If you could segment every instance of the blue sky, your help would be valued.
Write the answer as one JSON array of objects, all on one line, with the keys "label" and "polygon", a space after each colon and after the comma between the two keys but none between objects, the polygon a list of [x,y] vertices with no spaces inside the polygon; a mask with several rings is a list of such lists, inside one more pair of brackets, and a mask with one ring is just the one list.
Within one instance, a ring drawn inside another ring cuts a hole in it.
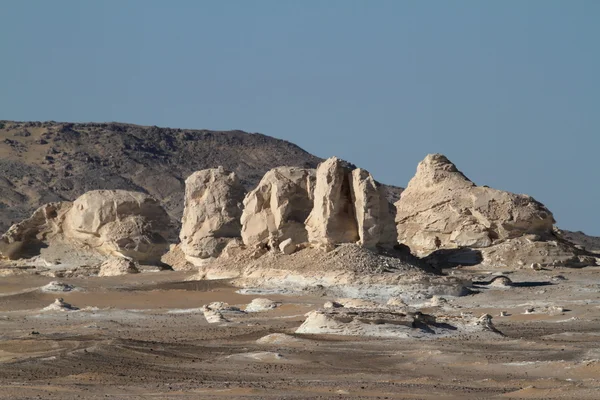
[{"label": "blue sky", "polygon": [[184,128],[241,129],[286,139],[321,157],[337,155],[371,171],[382,182],[404,186],[413,175],[418,162],[428,153],[443,152],[476,183],[533,196],[547,205],[563,228],[600,235],[600,192],[598,152],[600,148],[600,1],[458,1],[355,1],[351,0],[193,1],[112,0],[98,1],[22,1],[0,2],[0,120],[115,121]]}]

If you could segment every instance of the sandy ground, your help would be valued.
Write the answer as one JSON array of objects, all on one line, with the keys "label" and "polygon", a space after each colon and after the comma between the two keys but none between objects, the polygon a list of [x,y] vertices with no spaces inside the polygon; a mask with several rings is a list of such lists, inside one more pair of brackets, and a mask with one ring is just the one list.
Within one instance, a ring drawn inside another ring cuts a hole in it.
[{"label": "sandy ground", "polygon": [[[433,314],[491,313],[495,326],[506,336],[493,338],[475,335],[438,339],[385,339],[327,335],[298,335],[293,333],[304,320],[304,314],[333,299],[326,296],[242,295],[225,281],[186,281],[193,273],[163,271],[116,277],[59,279],[79,290],[61,293],[43,293],[39,288],[56,279],[33,275],[8,276],[0,279],[0,399],[107,399],[206,399],[229,398],[268,399],[294,398],[343,399],[600,399],[600,267],[583,269],[521,270],[507,274],[517,285],[509,288],[478,285],[473,296],[447,298],[448,302],[434,308],[426,300],[411,305]],[[256,297],[267,297],[283,304],[274,310],[231,316],[231,322],[208,324],[199,307],[216,300],[243,307]],[[475,281],[485,281],[504,271],[485,271],[473,268],[454,270],[452,274],[473,276]],[[41,311],[59,297],[81,309],[77,311]]]}]

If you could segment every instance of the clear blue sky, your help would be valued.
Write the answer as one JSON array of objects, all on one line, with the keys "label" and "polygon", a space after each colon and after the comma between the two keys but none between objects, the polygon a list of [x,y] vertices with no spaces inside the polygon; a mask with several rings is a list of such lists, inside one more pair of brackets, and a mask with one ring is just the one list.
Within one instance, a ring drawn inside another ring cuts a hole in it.
[{"label": "clear blue sky", "polygon": [[406,186],[419,160],[432,151],[445,154],[476,183],[532,195],[552,209],[560,227],[600,235],[600,57],[600,1],[421,1],[283,0],[261,1],[153,1],[149,0],[49,1],[1,1],[0,7],[0,120],[115,121],[184,128],[241,129],[286,139],[321,157],[337,155],[371,171],[382,182]]}]

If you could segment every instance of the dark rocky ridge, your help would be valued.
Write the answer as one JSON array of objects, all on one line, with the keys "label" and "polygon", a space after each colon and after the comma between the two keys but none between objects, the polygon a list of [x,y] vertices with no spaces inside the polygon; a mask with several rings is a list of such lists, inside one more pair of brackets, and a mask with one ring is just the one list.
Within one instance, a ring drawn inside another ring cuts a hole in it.
[{"label": "dark rocky ridge", "polygon": [[76,123],[0,121],[0,232],[4,231],[13,223],[29,217],[36,208],[45,203],[54,201],[73,200],[87,191],[97,189],[123,189],[146,192],[160,200],[173,218],[179,221],[183,207],[184,179],[195,171],[220,165],[235,172],[247,189],[254,187],[268,169],[284,165],[315,168],[321,160],[289,142],[260,134],[240,131],[214,131],[149,127],[118,123]]}]

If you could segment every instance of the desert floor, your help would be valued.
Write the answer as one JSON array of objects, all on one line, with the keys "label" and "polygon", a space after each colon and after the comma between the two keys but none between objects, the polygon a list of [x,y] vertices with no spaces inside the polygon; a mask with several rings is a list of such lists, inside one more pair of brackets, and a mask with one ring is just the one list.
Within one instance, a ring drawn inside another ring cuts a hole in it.
[{"label": "desert floor", "polygon": [[[517,270],[508,275],[518,286],[506,288],[481,285],[473,295],[449,299],[444,307],[412,304],[425,312],[440,314],[468,312],[494,315],[493,323],[505,336],[493,340],[469,336],[435,339],[386,339],[325,335],[294,335],[306,312],[320,307],[332,297],[312,295],[300,296],[255,293],[245,296],[223,281],[186,281],[192,273],[164,271],[115,277],[59,279],[80,289],[64,293],[45,293],[39,288],[58,279],[28,274],[3,277],[0,281],[0,399],[46,398],[184,399],[246,398],[251,399],[303,398],[336,399],[487,399],[491,398],[548,399],[600,399],[600,266],[585,269]],[[199,308],[208,302],[221,301],[242,307],[258,296],[282,302],[281,306],[273,310],[236,316],[226,323],[208,324]],[[500,272],[465,268],[452,271],[455,275],[468,274],[476,280],[487,280]],[[81,309],[77,311],[42,311],[58,297]],[[525,314],[525,308],[534,308],[534,312]]]}]

